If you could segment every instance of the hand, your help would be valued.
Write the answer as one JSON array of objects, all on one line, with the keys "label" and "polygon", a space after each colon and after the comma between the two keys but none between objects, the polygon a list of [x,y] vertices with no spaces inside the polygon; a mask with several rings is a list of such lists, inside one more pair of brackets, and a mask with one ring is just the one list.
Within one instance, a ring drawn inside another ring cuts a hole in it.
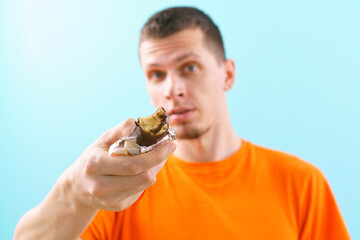
[{"label": "hand", "polygon": [[110,145],[122,137],[126,136],[131,132],[135,125],[133,118],[127,120],[106,132],[83,152],[79,158],[66,172],[67,179],[69,180],[73,190],[71,191],[72,196],[78,203],[87,205],[95,209],[102,209],[114,211],[121,211],[129,207],[140,197],[144,190],[154,184],[156,180],[156,176],[165,163],[168,156],[175,150],[176,146],[172,141],[157,147],[152,151],[144,154],[133,156],[125,156],[121,155],[115,156],[108,156],[108,150]]}]

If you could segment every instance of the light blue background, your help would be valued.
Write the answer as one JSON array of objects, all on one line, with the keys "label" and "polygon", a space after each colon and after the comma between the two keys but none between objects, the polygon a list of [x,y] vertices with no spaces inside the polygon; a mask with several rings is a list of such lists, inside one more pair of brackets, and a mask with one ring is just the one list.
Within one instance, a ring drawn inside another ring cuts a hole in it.
[{"label": "light blue background", "polygon": [[160,1],[73,1],[9,0],[0,2],[0,157],[1,161],[0,174],[1,191],[0,206],[0,227],[1,239],[11,239],[17,221],[27,211],[42,201],[60,174],[75,161],[85,148],[107,129],[129,117],[136,118],[153,112],[146,91],[137,53],[139,30],[150,15],[159,9],[179,4],[196,6],[205,10],[219,25],[224,37],[227,55],[235,60],[237,72],[235,87],[228,94],[230,113],[238,135],[255,143],[295,154],[319,167],[328,179],[353,239],[360,239],[360,196],[359,192],[360,146],[359,142],[360,126],[360,1],[320,1]]}]

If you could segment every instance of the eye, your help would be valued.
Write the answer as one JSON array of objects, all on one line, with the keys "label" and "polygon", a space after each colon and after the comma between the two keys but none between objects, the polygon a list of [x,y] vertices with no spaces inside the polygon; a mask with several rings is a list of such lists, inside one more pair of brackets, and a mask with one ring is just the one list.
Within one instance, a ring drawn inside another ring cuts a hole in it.
[{"label": "eye", "polygon": [[156,81],[163,80],[161,79],[165,78],[165,73],[161,71],[151,71],[148,75],[149,80]]},{"label": "eye", "polygon": [[183,72],[186,74],[190,74],[196,72],[198,69],[198,65],[195,63],[188,63],[190,64],[186,64],[183,68]]}]

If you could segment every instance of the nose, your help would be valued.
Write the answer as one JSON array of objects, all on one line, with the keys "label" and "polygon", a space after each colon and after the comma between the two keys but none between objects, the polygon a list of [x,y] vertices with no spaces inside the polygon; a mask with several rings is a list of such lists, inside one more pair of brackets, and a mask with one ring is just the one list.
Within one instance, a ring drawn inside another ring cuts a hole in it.
[{"label": "nose", "polygon": [[174,99],[175,100],[180,98],[184,98],[186,95],[186,88],[184,80],[182,79],[178,76],[170,74],[168,74],[166,80],[165,94],[165,98],[168,100]]}]

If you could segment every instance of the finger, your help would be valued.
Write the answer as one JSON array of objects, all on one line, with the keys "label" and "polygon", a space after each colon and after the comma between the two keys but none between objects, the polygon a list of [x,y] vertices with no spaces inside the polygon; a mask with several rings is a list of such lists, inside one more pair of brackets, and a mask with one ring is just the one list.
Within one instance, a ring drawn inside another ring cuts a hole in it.
[{"label": "finger", "polygon": [[110,156],[104,151],[99,152],[97,157],[89,159],[85,165],[85,169],[88,174],[92,174],[95,173],[99,175],[136,175],[141,173],[151,168],[160,164],[165,161],[171,153],[175,150],[176,146],[174,142],[168,142],[157,147],[153,150],[147,153],[142,154],[133,156]]},{"label": "finger", "polygon": [[168,142],[168,143],[161,145],[157,147],[153,150],[147,153],[133,156],[127,156],[123,158],[121,162],[116,162],[109,168],[104,171],[108,172],[111,171],[113,175],[136,175],[143,172],[148,170],[160,164],[165,162],[170,154],[175,150],[176,146],[174,142]]},{"label": "finger", "polygon": [[148,171],[152,171],[153,175],[154,175],[156,176],[164,165],[165,165],[167,161],[165,161],[161,163],[160,164],[155,166],[148,170]]},{"label": "finger", "polygon": [[99,146],[107,151],[109,149],[110,145],[117,141],[121,138],[129,135],[134,128],[135,126],[135,120],[133,119],[127,119],[122,122],[116,126],[108,130],[96,141],[98,145]]},{"label": "finger", "polygon": [[137,189],[140,187],[144,189],[149,187],[154,184],[156,180],[156,176],[165,163],[164,162],[152,168],[137,175],[117,176],[112,175],[108,176],[100,175],[102,176],[94,176],[89,180],[87,185],[88,191],[91,195],[95,197],[99,197],[109,195],[122,191],[135,188]]}]

